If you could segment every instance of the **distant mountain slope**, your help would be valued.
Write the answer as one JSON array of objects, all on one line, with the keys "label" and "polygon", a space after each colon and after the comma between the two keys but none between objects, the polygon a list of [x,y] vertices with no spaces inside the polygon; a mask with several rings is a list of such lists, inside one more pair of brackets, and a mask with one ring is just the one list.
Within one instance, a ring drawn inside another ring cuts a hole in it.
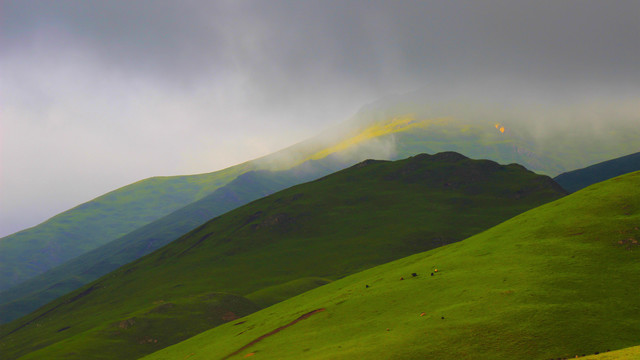
[{"label": "distant mountain slope", "polygon": [[[324,160],[332,168],[344,167],[370,157],[380,157],[386,159],[404,158],[423,151],[437,152],[451,148],[467,150],[473,156],[495,158],[502,161],[505,156],[494,156],[505,150],[509,153],[514,151],[508,147],[498,151],[480,144],[488,137],[493,141],[506,141],[496,138],[495,129],[488,126],[476,128],[476,137],[472,139],[457,134],[460,125],[458,121],[437,119],[415,119],[410,115],[375,121],[368,120],[375,115],[364,112],[353,120],[317,137],[262,158],[209,174],[151,178],[119,189],[60,214],[40,225],[0,239],[0,291],[7,290],[13,292],[10,288],[84,253],[106,244],[204,197],[247,171],[262,169],[285,170],[310,160]],[[510,159],[527,164],[527,158],[506,156]],[[407,137],[407,144],[396,148],[397,144],[406,142],[403,133],[412,134]],[[466,143],[464,147],[456,146],[461,142]],[[513,140],[505,140],[509,143],[519,143]]]},{"label": "distant mountain slope", "polygon": [[[101,246],[206,196],[245,172],[255,170],[287,170],[306,161],[332,157],[351,164],[370,158],[394,160],[425,152],[457,151],[473,158],[484,158],[504,163],[519,163],[534,171],[553,176],[569,169],[574,169],[636,151],[640,138],[640,129],[636,122],[620,120],[612,116],[606,132],[584,126],[573,128],[562,127],[559,121],[544,133],[529,124],[527,112],[515,112],[490,106],[468,104],[428,105],[432,100],[423,94],[409,94],[379,101],[366,106],[351,119],[313,138],[259,159],[209,174],[155,178],[144,180],[117,190],[63,213],[38,226],[0,239],[0,291],[5,290],[82,254]],[[563,115],[563,109],[550,109],[542,115],[547,118]]]},{"label": "distant mountain slope", "polygon": [[[636,280],[640,274],[640,171],[598,184],[527,212],[463,241],[411,256],[352,275],[206,332],[144,358],[148,360],[209,359],[302,359],[564,359],[637,345],[640,341],[640,294]],[[624,354],[601,355],[595,359],[637,359],[638,349],[627,349]]]},{"label": "distant mountain slope", "polygon": [[624,174],[640,170],[640,152],[606,161],[584,168],[562,173],[553,179],[569,192],[574,192],[593,184]]},{"label": "distant mountain slope", "polygon": [[[8,289],[67,261],[119,238],[170,213],[201,199],[246,172],[256,170],[286,170],[299,165],[310,159],[317,160],[323,159],[331,169],[343,168],[367,157],[381,155],[377,146],[370,146],[364,142],[355,142],[341,149],[339,157],[332,151],[317,155],[326,147],[353,135],[342,126],[335,130],[261,158],[208,174],[151,178],[123,187],[57,215],[44,223],[0,239],[0,291]],[[375,136],[383,136],[389,132],[378,131]],[[357,130],[366,132],[369,126]]]},{"label": "distant mountain slope", "polygon": [[252,168],[249,164],[243,164],[214,173],[199,175],[150,178],[118,189],[60,214],[39,225],[5,237],[0,240],[0,291],[8,288],[86,252],[107,243],[165,215],[199,199]]},{"label": "distant mountain slope", "polygon": [[250,302],[264,306],[340,277],[398,258],[460,240],[535,206],[563,196],[564,191],[548,177],[535,174],[518,165],[502,165],[486,160],[471,160],[457,153],[447,152],[431,156],[425,154],[394,162],[370,160],[320,179],[290,188],[253,202],[216,218],[170,244],[67,295],[18,320],[0,327],[0,350],[9,360],[23,355],[27,358],[67,359],[93,357],[132,359],[179,341],[214,326],[246,314],[249,308],[237,311],[229,304],[225,315],[209,312],[208,297],[216,298],[222,294],[236,294],[238,303]]},{"label": "distant mountain slope", "polygon": [[324,160],[308,161],[289,170],[275,172],[263,170],[246,172],[228,184],[219,188],[211,194],[172,213],[148,224],[120,238],[77,257],[63,264],[0,293],[0,324],[16,319],[61,296],[157,249],[195,228],[208,220],[247,203],[291,186],[318,178],[345,167],[341,162]]}]

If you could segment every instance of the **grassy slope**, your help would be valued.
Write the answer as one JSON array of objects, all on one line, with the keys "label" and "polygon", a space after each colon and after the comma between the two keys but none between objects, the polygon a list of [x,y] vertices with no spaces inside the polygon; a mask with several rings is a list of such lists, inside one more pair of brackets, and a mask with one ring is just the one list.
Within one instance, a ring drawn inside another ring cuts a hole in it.
[{"label": "grassy slope", "polygon": [[300,183],[318,178],[331,172],[345,167],[343,163],[318,160],[306,162],[289,170],[275,172],[267,171],[251,171],[241,175],[226,185],[218,189],[211,194],[168,215],[142,227],[120,238],[95,249],[31,279],[0,293],[0,323],[5,323],[25,315],[45,304],[161,247],[174,240],[212,218],[252,201],[275,192]]},{"label": "grassy slope", "polygon": [[[395,133],[411,131],[417,127],[412,124],[392,118],[379,123],[365,124],[347,131],[350,126],[346,124],[330,134],[311,139],[260,159],[208,174],[151,178],[126,186],[64,212],[35,227],[5,237],[0,240],[0,290],[14,291],[10,288],[80,255],[122,237],[139,228],[205,197],[247,171],[264,168],[285,170],[309,160],[316,160],[333,157],[337,164],[355,163],[369,157],[384,156],[375,140],[390,142]],[[411,156],[421,151],[421,146],[407,151],[401,151],[392,158]],[[83,281],[79,280],[60,287],[60,291],[72,288]],[[432,120],[420,120],[421,124],[432,124]],[[423,152],[434,147],[422,147]],[[434,150],[446,150],[446,146]],[[171,229],[174,233],[183,229]],[[451,138],[454,143],[459,140]]]},{"label": "grassy slope", "polygon": [[471,108],[457,113],[457,108],[430,110],[423,105],[428,99],[405,100],[401,96],[399,101],[383,102],[365,108],[351,120],[324,134],[263,158],[213,173],[200,175],[152,178],[127,186],[65,212],[38,226],[0,239],[0,292],[66,261],[118,238],[182,207],[200,199],[247,171],[257,169],[285,170],[308,159],[319,159],[325,156],[336,156],[346,163],[355,163],[367,158],[399,159],[423,152],[458,151],[474,158],[486,158],[503,163],[519,163],[536,172],[553,175],[637,150],[640,131],[637,127],[623,128],[610,127],[605,134],[578,129],[541,139],[535,138],[523,128],[504,119],[507,130],[502,134],[494,127],[496,114],[500,111]]},{"label": "grassy slope", "polygon": [[635,346],[633,347],[627,348],[615,351],[607,352],[591,355],[585,357],[581,357],[581,360],[636,360],[640,359],[640,346]]},{"label": "grassy slope", "polygon": [[[311,140],[261,160],[263,166],[271,160],[274,167],[286,167],[290,164],[311,159],[317,159],[311,171],[319,174],[346,167],[346,163],[353,163],[375,154],[391,158],[405,158],[420,152],[436,152],[449,149],[458,150],[473,157],[489,158],[506,163],[518,162],[537,169],[552,171],[552,167],[544,167],[539,164],[555,164],[533,154],[527,142],[510,129],[504,135],[495,129],[492,122],[480,123],[471,125],[451,118],[417,119],[411,115],[376,120],[366,119],[363,125],[350,131],[342,130],[345,135],[323,141]],[[310,167],[307,162],[289,171],[273,176],[263,172],[252,177],[253,184],[238,184],[243,178],[220,188],[220,192],[213,194],[133,231],[45,273],[0,292],[0,323],[9,321],[25,314],[44,304],[161,246],[183,234],[209,219],[268,193],[308,180],[312,178],[295,169]],[[251,163],[237,169],[232,168],[236,173],[259,165]],[[128,208],[124,206],[119,218],[129,214]],[[393,145],[396,149],[390,153],[385,153],[384,149]],[[106,217],[106,224],[120,219]],[[223,198],[228,191],[235,192],[230,198]],[[63,242],[70,248],[69,243],[76,241],[72,238]],[[96,224],[88,223],[86,233]],[[135,207],[143,214],[143,205]],[[276,161],[280,156],[289,159]],[[76,249],[68,252],[78,255]],[[164,191],[160,188],[153,191]]]},{"label": "grassy slope", "polygon": [[[28,358],[131,358],[154,351],[219,324],[220,320],[204,316],[199,300],[205,293],[220,292],[243,295],[265,305],[297,292],[291,288],[308,289],[318,277],[332,280],[395,259],[463,239],[523,211],[561,196],[560,188],[548,178],[534,174],[517,165],[502,166],[490,161],[474,161],[453,152],[432,156],[422,155],[398,162],[370,161],[309,183],[293,187],[249,204],[219,217],[163,248],[51,303],[35,312],[0,328],[0,349],[9,360],[23,354]],[[127,331],[120,330],[117,324],[135,317],[138,324],[153,322],[162,333],[144,334],[144,326]],[[148,318],[154,308],[165,303],[174,304],[170,312],[163,314],[162,321]],[[294,280],[306,278],[302,285]],[[238,316],[245,313],[229,310]],[[149,336],[154,342],[145,342]]]},{"label": "grassy slope", "polygon": [[[265,157],[212,173],[186,176],[156,177],[140,181],[116,190],[57,215],[44,223],[0,239],[0,291],[8,289],[82,254],[122,237],[139,228],[205,197],[242,174],[251,170],[271,168],[285,170],[302,163],[314,153],[313,160],[318,160],[332,155],[332,151],[322,151],[326,147],[344,140],[344,134],[338,133],[322,139],[311,139]],[[375,150],[362,153],[359,147],[361,141],[355,141],[349,146],[341,148],[341,159],[336,159],[335,164],[354,163],[375,154]],[[368,125],[358,129],[355,134],[347,134],[346,138],[355,137],[361,131],[367,133]],[[69,289],[81,283],[81,278],[77,282],[69,283],[59,289]],[[385,136],[385,131],[378,131],[375,136]],[[181,229],[172,229],[172,232],[182,235]],[[238,202],[232,208],[243,204]]]},{"label": "grassy slope", "polygon": [[[25,232],[0,239],[0,290],[5,289],[66,260],[121,236],[204,196],[248,170],[264,166],[276,166],[270,169],[284,170],[309,158],[319,158],[335,151],[342,154],[356,148],[349,156],[352,164],[367,158],[402,158],[422,152],[458,151],[474,158],[486,158],[503,163],[517,162],[535,171],[553,176],[565,171],[637,151],[640,128],[629,122],[616,121],[615,114],[605,130],[586,127],[547,129],[545,135],[536,137],[530,133],[531,129],[517,125],[523,114],[494,107],[469,104],[424,105],[435,102],[428,94],[418,92],[383,99],[367,106],[346,123],[319,136],[255,161],[214,173],[188,177],[155,178],[131,185],[88,203]],[[502,135],[493,127],[496,122],[504,123],[507,130]],[[426,126],[408,122],[425,120],[432,125],[424,132]],[[441,120],[456,119],[457,123],[449,127]],[[562,113],[561,109],[550,109],[549,116]],[[441,133],[434,137],[433,131]]]},{"label": "grassy slope", "polygon": [[[220,359],[241,349],[232,359],[240,359],[252,353],[254,359],[343,359],[366,358],[420,359],[556,359],[628,347],[640,343],[640,294],[636,280],[640,275],[640,171],[589,187],[556,201],[531,210],[466,240],[405,258],[358,273],[277,304],[234,322],[218,327],[145,358],[149,360],[174,359]],[[249,347],[245,345],[315,309],[325,309]],[[637,358],[637,349],[615,358]],[[429,275],[435,267],[439,270],[434,277]]]},{"label": "grassy slope", "polygon": [[624,174],[640,170],[640,152],[628,155],[596,164],[590,166],[585,168],[563,173],[553,179],[565,189],[570,192],[574,192],[593,184]]},{"label": "grassy slope", "polygon": [[62,213],[37,226],[5,237],[0,240],[0,290],[8,288],[92,249],[104,244],[203,197],[251,168],[249,164],[241,164],[230,168],[209,174],[186,176],[158,177],[140,181],[111,192]]}]

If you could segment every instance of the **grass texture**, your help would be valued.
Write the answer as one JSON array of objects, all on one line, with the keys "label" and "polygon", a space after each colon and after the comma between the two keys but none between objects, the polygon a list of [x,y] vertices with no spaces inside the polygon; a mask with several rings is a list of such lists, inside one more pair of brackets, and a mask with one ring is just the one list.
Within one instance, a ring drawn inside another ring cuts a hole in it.
[{"label": "grass texture", "polygon": [[370,160],[315,181],[296,186],[253,202],[214,219],[168,245],[81,288],[50,303],[31,314],[0,327],[0,350],[6,359],[23,358],[73,359],[104,358],[133,359],[180,341],[203,331],[322,284],[392,260],[461,240],[531,208],[563,196],[564,192],[548,177],[535,174],[518,165],[502,165],[486,160],[471,160],[459,154],[450,152],[433,155],[421,155],[395,162]]},{"label": "grass texture", "polygon": [[[524,213],[463,241],[407,257],[354,274],[206,332],[146,357],[144,360],[199,359],[365,359],[561,359],[630,347],[639,344],[640,322],[640,295],[636,280],[640,275],[640,171],[594,185],[568,196]],[[638,347],[616,352],[601,354],[587,359],[638,359]]]}]

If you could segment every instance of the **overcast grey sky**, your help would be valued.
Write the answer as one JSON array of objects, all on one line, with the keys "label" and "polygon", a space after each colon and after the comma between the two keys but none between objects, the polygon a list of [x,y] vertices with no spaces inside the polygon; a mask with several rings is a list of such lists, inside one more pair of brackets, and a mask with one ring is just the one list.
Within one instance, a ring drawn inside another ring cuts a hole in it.
[{"label": "overcast grey sky", "polygon": [[272,152],[311,136],[330,125],[345,120],[362,106],[382,96],[422,88],[508,100],[530,98],[559,103],[576,98],[595,99],[637,96],[640,79],[640,1],[626,1],[329,1],[196,1],[64,1],[0,1],[0,205],[0,236],[31,226],[55,214],[118,187],[150,176],[209,172]]}]

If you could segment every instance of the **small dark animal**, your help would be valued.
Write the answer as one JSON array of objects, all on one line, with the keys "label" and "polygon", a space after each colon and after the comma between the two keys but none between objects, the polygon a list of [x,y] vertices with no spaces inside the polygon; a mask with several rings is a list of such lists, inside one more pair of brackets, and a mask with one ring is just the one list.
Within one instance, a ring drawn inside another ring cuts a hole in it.
[{"label": "small dark animal", "polygon": [[443,317],[442,315],[441,319],[445,319],[444,315]]},{"label": "small dark animal", "polygon": [[403,276],[402,278],[401,276],[400,280],[404,280]]},{"label": "small dark animal", "polygon": [[369,288],[369,285],[366,285],[366,288]]},{"label": "small dark animal", "polygon": [[417,275],[417,273],[412,273],[412,275],[411,273],[412,277],[416,277]]},{"label": "small dark animal", "polygon": [[434,276],[434,273],[432,271],[431,276]]}]

